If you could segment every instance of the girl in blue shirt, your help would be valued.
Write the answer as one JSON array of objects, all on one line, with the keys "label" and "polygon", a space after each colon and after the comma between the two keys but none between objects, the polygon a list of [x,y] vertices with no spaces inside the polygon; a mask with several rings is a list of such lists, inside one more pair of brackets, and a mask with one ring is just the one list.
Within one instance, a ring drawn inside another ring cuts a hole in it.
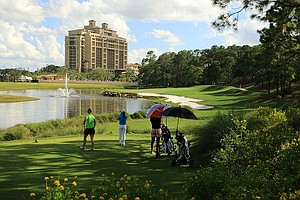
[{"label": "girl in blue shirt", "polygon": [[126,134],[126,123],[127,117],[125,113],[125,110],[121,110],[123,111],[121,112],[118,118],[119,122],[119,142],[121,146],[125,146]]}]

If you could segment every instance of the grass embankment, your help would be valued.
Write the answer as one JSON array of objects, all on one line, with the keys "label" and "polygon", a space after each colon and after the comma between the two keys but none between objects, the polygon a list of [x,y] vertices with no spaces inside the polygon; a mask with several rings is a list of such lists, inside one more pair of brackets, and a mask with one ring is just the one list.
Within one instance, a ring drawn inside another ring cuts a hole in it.
[{"label": "grass embankment", "polygon": [[[65,84],[63,82],[59,83],[32,83],[12,82],[0,82],[0,90],[18,90],[39,89],[53,89],[64,88]],[[127,85],[119,85],[111,83],[111,84],[105,82],[103,83],[96,82],[98,83],[94,84],[91,81],[90,83],[80,84],[73,84],[75,83],[68,84],[68,88],[81,89],[111,89],[116,89],[125,88],[123,87]],[[21,102],[25,101],[29,101],[40,100],[37,98],[20,96],[8,95],[0,94],[0,103]]]},{"label": "grass embankment", "polygon": [[16,102],[31,101],[39,100],[39,98],[28,97],[22,96],[6,95],[0,94],[0,103],[9,103]]}]

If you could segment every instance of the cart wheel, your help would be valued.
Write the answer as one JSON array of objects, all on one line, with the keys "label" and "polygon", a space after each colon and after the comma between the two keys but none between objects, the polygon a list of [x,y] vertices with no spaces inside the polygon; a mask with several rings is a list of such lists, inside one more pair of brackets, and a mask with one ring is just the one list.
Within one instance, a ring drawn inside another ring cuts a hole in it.
[{"label": "cart wheel", "polygon": [[156,152],[156,158],[159,158],[160,154],[159,152]]},{"label": "cart wheel", "polygon": [[190,159],[189,164],[190,167],[193,167],[193,161],[194,160]]},{"label": "cart wheel", "polygon": [[172,159],[172,167],[175,167],[176,163],[176,159],[174,159],[176,158]]}]

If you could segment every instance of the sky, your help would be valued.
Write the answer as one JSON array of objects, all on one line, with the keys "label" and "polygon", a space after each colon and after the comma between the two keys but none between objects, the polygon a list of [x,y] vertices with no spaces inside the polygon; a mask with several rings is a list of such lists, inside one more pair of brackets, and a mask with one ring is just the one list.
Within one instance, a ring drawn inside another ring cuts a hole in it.
[{"label": "sky", "polygon": [[[128,63],[141,63],[142,59],[146,57],[147,52],[151,50],[158,56],[165,52],[176,52],[183,50],[209,49],[214,45],[222,45],[226,47],[232,45],[254,45],[259,44],[259,34],[256,32],[266,26],[266,24],[249,18],[250,13],[242,13],[239,20],[238,31],[227,29],[220,32],[213,28],[211,24],[223,10],[217,7],[212,5],[212,0],[13,0],[0,0],[0,69],[9,68],[22,68],[33,72],[47,65],[53,64],[59,66],[65,66],[64,51],[64,40],[70,30],[80,29],[89,24],[89,20],[95,20],[97,26],[101,27],[101,23],[108,23],[109,28],[116,31],[120,37],[126,38],[128,45]],[[237,8],[237,3],[226,9]]]}]

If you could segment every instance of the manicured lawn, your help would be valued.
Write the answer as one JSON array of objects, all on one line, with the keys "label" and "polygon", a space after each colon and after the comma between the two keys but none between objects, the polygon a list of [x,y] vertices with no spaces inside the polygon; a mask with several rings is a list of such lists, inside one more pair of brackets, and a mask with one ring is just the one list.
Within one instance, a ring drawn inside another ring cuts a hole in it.
[{"label": "manicured lawn", "polygon": [[[39,198],[44,191],[45,176],[53,176],[62,179],[66,177],[70,179],[77,175],[78,190],[88,192],[99,183],[101,174],[110,174],[113,172],[118,176],[128,175],[144,177],[151,180],[155,185],[169,191],[179,199],[184,192],[183,187],[184,183],[195,173],[202,161],[203,155],[199,154],[193,153],[193,138],[189,138],[192,143],[191,155],[195,163],[194,168],[186,168],[178,166],[174,168],[171,165],[171,158],[164,155],[156,160],[154,155],[149,154],[150,150],[150,137],[149,132],[150,124],[149,119],[141,119],[139,120],[128,120],[129,131],[136,134],[128,134],[126,147],[120,147],[117,142],[118,138],[118,129],[117,122],[111,123],[99,124],[99,126],[104,126],[104,134],[96,134],[96,150],[93,152],[86,151],[82,152],[79,148],[82,142],[82,136],[67,136],[47,138],[39,138],[40,143],[34,143],[34,138],[15,141],[4,142],[0,142],[1,151],[0,160],[0,195],[1,199],[29,199],[30,192],[36,192]],[[202,100],[200,104],[215,106],[214,110],[193,110],[199,120],[195,121],[182,119],[179,120],[179,130],[184,132],[191,127],[196,126],[202,126],[208,118],[215,115],[216,111],[241,110],[245,110],[255,108],[259,106],[271,106],[275,107],[278,102],[262,98],[259,93],[244,91],[234,87],[206,86],[198,86],[187,88],[129,89],[113,86],[109,87],[88,85],[70,85],[70,88],[106,88],[109,90],[139,93],[147,92],[185,96]],[[51,89],[63,87],[63,84],[35,84],[29,85],[23,84],[17,85],[11,85],[12,89]],[[177,118],[164,119],[172,131],[176,130],[177,122]],[[0,89],[9,89],[10,86],[0,83]]]},{"label": "manicured lawn", "polygon": [[[161,158],[155,160],[155,156],[149,153],[150,147],[150,138],[149,134],[129,134],[126,147],[119,146],[117,140],[117,134],[104,135],[96,134],[95,148],[95,152],[81,151],[79,147],[83,141],[81,136],[47,138],[41,138],[38,143],[34,143],[34,139],[26,139],[17,141],[1,142],[0,171],[0,195],[1,199],[29,199],[30,192],[35,192],[39,197],[44,191],[44,177],[51,176],[62,179],[66,177],[73,180],[77,175],[78,190],[89,192],[92,188],[96,186],[102,174],[110,174],[113,172],[118,176],[126,175],[144,177],[150,180],[158,187],[168,190],[173,194],[180,197],[183,192],[183,185],[189,176],[193,175],[198,167],[189,168],[179,167],[181,166],[171,167],[171,161],[173,156],[169,157],[163,154]],[[198,160],[195,154],[195,166],[197,166]]]}]

